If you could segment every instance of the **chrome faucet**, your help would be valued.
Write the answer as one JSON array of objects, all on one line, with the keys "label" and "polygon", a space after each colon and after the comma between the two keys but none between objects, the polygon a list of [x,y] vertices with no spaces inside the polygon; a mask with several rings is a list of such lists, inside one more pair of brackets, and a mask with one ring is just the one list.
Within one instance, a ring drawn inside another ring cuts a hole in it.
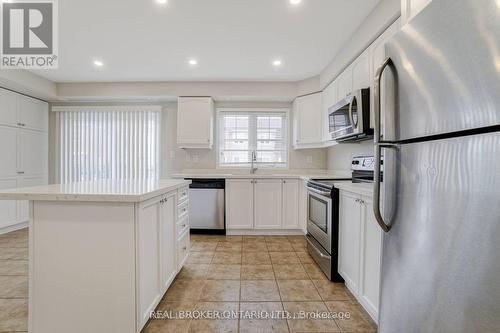
[{"label": "chrome faucet", "polygon": [[257,160],[256,152],[254,151],[252,151],[251,160],[251,174],[254,174],[258,168],[255,165],[255,163]]}]

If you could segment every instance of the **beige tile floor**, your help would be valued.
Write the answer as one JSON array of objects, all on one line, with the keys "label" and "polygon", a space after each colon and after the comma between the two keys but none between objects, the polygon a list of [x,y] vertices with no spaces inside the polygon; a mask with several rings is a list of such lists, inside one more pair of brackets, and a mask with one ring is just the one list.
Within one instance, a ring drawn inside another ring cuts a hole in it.
[{"label": "beige tile floor", "polygon": [[27,332],[28,316],[28,228],[0,235],[0,332]]},{"label": "beige tile floor", "polygon": [[[195,310],[199,313],[210,314],[228,311],[247,313],[264,311],[268,313],[286,310],[291,315],[307,312],[349,314],[349,319],[256,319],[252,317],[223,319],[151,319],[142,333],[167,332],[358,332],[363,333],[376,332],[376,326],[343,285],[329,282],[306,251],[304,238],[297,236],[216,236],[192,235],[192,248],[188,262],[179,274],[158,306],[157,311],[169,311],[173,314]],[[0,235],[0,332],[27,332],[28,298],[28,233],[26,229]]]},{"label": "beige tile floor", "polygon": [[368,315],[354,299],[344,285],[328,281],[306,250],[304,236],[223,236],[191,235],[192,245],[189,259],[167,292],[156,310],[161,314],[167,313],[174,315],[180,311],[219,311],[235,311],[244,314],[263,311],[268,312],[286,311],[291,315],[307,312],[349,314],[349,319],[257,319],[249,317],[222,319],[151,319],[142,333],[179,332],[357,332],[363,333],[376,332],[377,328]]}]

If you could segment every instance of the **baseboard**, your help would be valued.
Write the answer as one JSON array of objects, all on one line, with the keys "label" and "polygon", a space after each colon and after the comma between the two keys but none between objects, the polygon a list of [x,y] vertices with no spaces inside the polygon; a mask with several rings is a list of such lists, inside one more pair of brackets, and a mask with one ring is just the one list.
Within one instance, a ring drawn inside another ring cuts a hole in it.
[{"label": "baseboard", "polygon": [[277,230],[273,229],[265,230],[264,229],[260,230],[237,229],[236,229],[231,229],[233,230],[226,230],[226,235],[255,235],[259,236],[272,235],[305,235],[304,231],[300,229],[288,230]]},{"label": "baseboard", "polygon": [[24,221],[26,222],[22,222],[18,223],[8,226],[0,228],[0,235],[28,227],[29,223],[28,221]]}]

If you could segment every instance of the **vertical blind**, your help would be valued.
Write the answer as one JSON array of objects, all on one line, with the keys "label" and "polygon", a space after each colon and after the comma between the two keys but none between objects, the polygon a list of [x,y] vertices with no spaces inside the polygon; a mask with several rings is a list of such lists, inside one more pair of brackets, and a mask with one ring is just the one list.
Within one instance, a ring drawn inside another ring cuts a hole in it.
[{"label": "vertical blind", "polygon": [[236,112],[224,111],[219,113],[219,166],[240,167],[247,167],[251,164],[252,152],[256,154],[255,164],[260,167],[270,167],[283,168],[287,166],[287,154],[288,150],[287,139],[287,118],[285,112],[260,112],[256,111],[250,112]]},{"label": "vertical blind", "polygon": [[159,148],[160,134],[160,111],[142,110],[136,110],[132,107],[122,108],[111,110],[105,107],[100,107],[95,110],[87,108],[76,111],[59,111],[60,133],[60,183],[100,180],[100,179],[158,179],[160,170]]}]

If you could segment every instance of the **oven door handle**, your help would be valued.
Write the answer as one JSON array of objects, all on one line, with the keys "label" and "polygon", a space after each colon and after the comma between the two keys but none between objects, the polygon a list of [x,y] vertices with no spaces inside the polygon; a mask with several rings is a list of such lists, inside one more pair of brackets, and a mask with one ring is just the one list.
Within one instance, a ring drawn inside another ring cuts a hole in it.
[{"label": "oven door handle", "polygon": [[329,197],[331,194],[330,192],[322,191],[316,189],[311,187],[307,187],[308,190],[314,193]]}]

